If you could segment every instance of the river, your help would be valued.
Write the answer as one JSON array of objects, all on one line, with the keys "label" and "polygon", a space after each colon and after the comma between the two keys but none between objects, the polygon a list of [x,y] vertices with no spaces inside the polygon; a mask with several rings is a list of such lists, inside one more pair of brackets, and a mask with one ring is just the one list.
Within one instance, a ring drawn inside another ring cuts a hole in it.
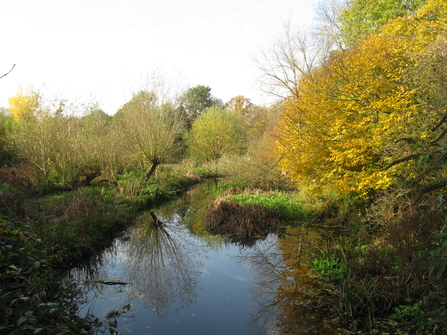
[{"label": "river", "polygon": [[141,214],[123,236],[115,240],[112,246],[93,259],[89,264],[72,270],[69,279],[77,282],[85,291],[85,304],[81,306],[81,313],[91,313],[103,321],[107,320],[109,326],[101,328],[98,334],[110,334],[109,328],[114,328],[119,334],[192,334],[245,334],[338,334],[337,325],[329,311],[322,307],[328,298],[309,270],[308,262],[313,244],[320,239],[320,232],[312,227],[302,226],[284,229],[279,233],[271,233],[260,239],[248,241],[233,241],[208,233],[203,224],[210,199],[205,190],[211,186],[204,184],[192,189],[178,199],[151,212]]}]

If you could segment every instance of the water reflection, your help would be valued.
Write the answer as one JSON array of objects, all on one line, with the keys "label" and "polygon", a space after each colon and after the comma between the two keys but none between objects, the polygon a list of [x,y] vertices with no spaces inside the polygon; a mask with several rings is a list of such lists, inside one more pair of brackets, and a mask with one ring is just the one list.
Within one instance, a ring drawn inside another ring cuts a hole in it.
[{"label": "water reflection", "polygon": [[310,257],[309,249],[319,238],[320,234],[314,230],[303,227],[287,229],[282,239],[272,235],[264,242],[255,244],[246,254],[239,257],[239,261],[249,267],[256,272],[255,281],[251,290],[258,307],[256,312],[252,314],[253,322],[262,328],[267,329],[270,334],[319,334],[326,335],[338,334],[338,323],[333,320],[335,316],[326,309],[327,297],[319,281],[313,276],[309,265]]},{"label": "water reflection", "polygon": [[[285,229],[281,235],[270,234],[264,239],[247,244],[230,242],[221,236],[209,235],[204,224],[211,199],[202,185],[177,200],[151,212],[142,214],[122,238],[115,241],[113,248],[108,249],[89,266],[74,270],[72,274],[88,291],[89,308],[98,316],[130,306],[129,310],[117,321],[119,333],[150,334],[230,334],[234,335],[261,334],[337,334],[336,326],[317,302],[322,299],[319,283],[312,276],[309,269],[309,250],[319,239],[320,233],[307,227]],[[94,283],[92,279],[115,277],[130,284],[124,286],[120,285],[110,286]]]},{"label": "water reflection", "polygon": [[171,236],[172,232],[153,212],[147,212],[137,218],[136,225],[129,230],[130,241],[123,246],[129,260],[128,275],[128,280],[132,283],[133,289],[143,294],[160,317],[166,316],[171,305],[175,304],[180,308],[184,308],[193,301],[194,293],[197,282],[198,268],[190,256],[191,252],[187,249],[188,245],[182,244]]},{"label": "water reflection", "polygon": [[[113,296],[118,297],[111,299],[122,300],[121,306],[114,306],[118,310],[136,299],[149,311],[155,314],[160,318],[166,317],[170,312],[171,307],[175,306],[176,311],[185,308],[194,301],[196,293],[197,279],[200,274],[201,263],[197,258],[200,253],[200,247],[194,244],[193,239],[188,239],[184,233],[179,238],[178,233],[180,223],[171,217],[168,225],[158,218],[154,212],[147,212],[137,218],[134,226],[130,228],[122,238],[116,240],[114,246],[105,251],[87,266],[75,269],[71,273],[71,279],[84,283],[84,287],[88,293],[88,298],[93,304],[106,296]],[[128,282],[129,286],[121,287],[105,286],[103,282],[115,282]],[[95,309],[93,305],[88,309]],[[107,308],[108,312],[114,309]]]}]

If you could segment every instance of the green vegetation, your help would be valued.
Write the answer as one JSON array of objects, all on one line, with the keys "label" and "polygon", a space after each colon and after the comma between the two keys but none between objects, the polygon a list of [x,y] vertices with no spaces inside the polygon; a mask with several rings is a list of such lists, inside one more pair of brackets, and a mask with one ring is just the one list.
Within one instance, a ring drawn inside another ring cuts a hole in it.
[{"label": "green vegetation", "polygon": [[[108,184],[76,189],[70,192],[44,193],[47,195],[28,196],[26,188],[3,183],[0,187],[0,284],[0,304],[4,312],[0,319],[0,333],[5,334],[93,334],[103,325],[89,314],[83,318],[78,316],[79,293],[77,288],[72,284],[62,281],[64,271],[80,261],[84,261],[104,248],[132,222],[139,210],[152,207],[161,201],[171,199],[199,180],[208,176],[205,169],[180,168],[176,170],[168,166],[159,168],[154,179],[149,181],[144,176],[144,172],[123,174],[118,177],[119,187]],[[3,169],[3,177],[11,176]],[[33,189],[37,186],[28,185],[29,189]]]},{"label": "green vegetation", "polygon": [[263,193],[241,194],[236,194],[229,197],[242,206],[258,205],[271,210],[275,211],[279,219],[283,221],[308,221],[313,219],[312,213],[306,210],[301,202],[299,202],[297,198],[285,193],[275,192],[267,192],[269,193],[261,192]]},{"label": "green vegetation", "polygon": [[326,282],[338,300],[332,307],[337,310],[343,325],[354,331],[372,331],[381,325],[376,321],[385,318],[397,320],[400,327],[417,334],[442,334],[447,332],[447,208],[444,203],[447,193],[446,163],[447,149],[447,5],[444,0],[409,1],[355,0],[344,2],[333,0],[319,6],[316,29],[308,36],[287,24],[281,38],[256,61],[263,73],[263,88],[283,100],[269,106],[256,106],[247,97],[237,96],[225,103],[212,96],[210,87],[201,85],[187,89],[173,97],[162,84],[167,80],[153,80],[151,88],[143,87],[113,115],[106,115],[95,102],[88,106],[72,106],[64,98],[46,102],[43,92],[20,90],[0,112],[0,200],[1,207],[0,246],[1,307],[5,310],[0,325],[5,333],[65,333],[75,328],[88,334],[90,321],[75,318],[75,289],[60,283],[57,270],[102,248],[131,222],[136,212],[175,197],[193,184],[210,177],[221,177],[226,183],[218,187],[208,217],[189,223],[191,230],[206,234],[203,221],[208,220],[210,231],[262,238],[267,230],[286,224],[295,228],[305,222],[327,230],[328,241],[315,241],[312,264],[314,274]]}]

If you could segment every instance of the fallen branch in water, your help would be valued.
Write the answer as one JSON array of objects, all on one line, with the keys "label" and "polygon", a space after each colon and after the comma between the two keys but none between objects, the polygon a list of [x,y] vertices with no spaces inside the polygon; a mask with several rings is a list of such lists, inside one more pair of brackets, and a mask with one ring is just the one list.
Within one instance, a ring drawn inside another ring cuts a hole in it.
[{"label": "fallen branch in water", "polygon": [[128,283],[116,278],[113,278],[109,279],[99,279],[91,280],[91,282],[96,283],[98,283],[108,285],[127,285]]}]

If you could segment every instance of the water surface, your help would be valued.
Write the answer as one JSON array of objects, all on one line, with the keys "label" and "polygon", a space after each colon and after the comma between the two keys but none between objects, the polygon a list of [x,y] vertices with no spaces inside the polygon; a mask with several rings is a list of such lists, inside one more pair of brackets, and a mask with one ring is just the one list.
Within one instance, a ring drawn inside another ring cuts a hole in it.
[{"label": "water surface", "polygon": [[[279,238],[276,233],[246,244],[230,242],[219,236],[209,235],[204,228],[203,221],[208,199],[202,188],[196,188],[175,202],[151,212],[143,213],[121,238],[116,239],[112,247],[106,250],[87,266],[72,270],[71,277],[83,286],[86,292],[87,302],[83,308],[84,313],[88,312],[115,325],[117,331],[123,334],[253,334],[337,334],[336,325],[330,318],[330,314],[318,306],[317,301],[322,299],[316,279],[312,277],[306,264],[308,256],[309,243],[318,238],[318,234],[302,227],[284,230]],[[93,281],[97,279],[125,282],[125,285],[107,285]],[[101,331],[108,334],[109,330],[105,328]]]}]

